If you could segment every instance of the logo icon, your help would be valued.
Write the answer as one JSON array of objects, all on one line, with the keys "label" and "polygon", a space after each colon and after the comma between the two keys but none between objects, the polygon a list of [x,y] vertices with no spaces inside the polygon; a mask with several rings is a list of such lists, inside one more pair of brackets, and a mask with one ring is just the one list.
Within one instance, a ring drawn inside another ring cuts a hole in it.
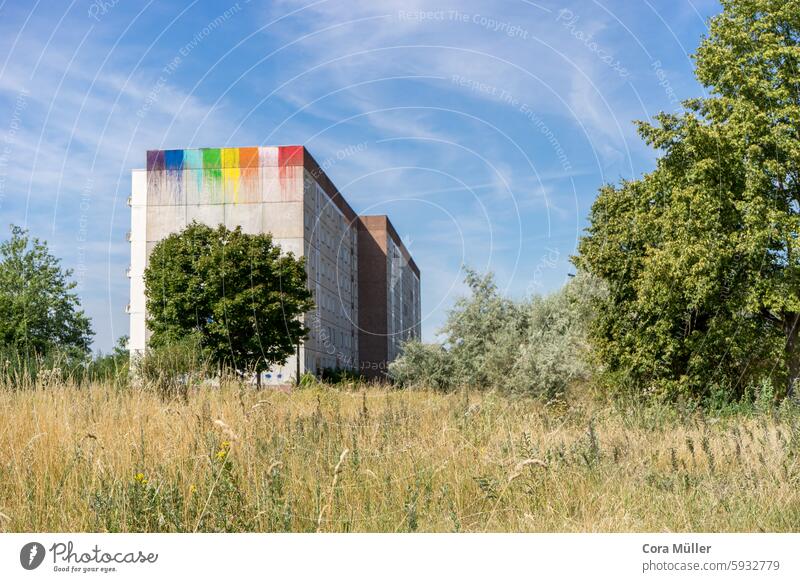
[{"label": "logo icon", "polygon": [[37,542],[30,542],[23,546],[20,552],[20,562],[23,568],[27,570],[33,570],[40,566],[45,557],[45,549],[43,545]]}]

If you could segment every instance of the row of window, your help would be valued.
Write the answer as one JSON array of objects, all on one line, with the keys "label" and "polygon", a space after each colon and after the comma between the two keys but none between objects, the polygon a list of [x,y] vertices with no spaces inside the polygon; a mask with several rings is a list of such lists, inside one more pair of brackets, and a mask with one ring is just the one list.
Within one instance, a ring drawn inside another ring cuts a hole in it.
[{"label": "row of window", "polygon": [[345,260],[349,261],[349,256],[355,246],[355,238],[353,229],[348,233],[343,228],[333,229],[323,220],[317,220],[307,207],[304,216],[304,224],[307,235],[317,246],[344,256]]},{"label": "row of window", "polygon": [[318,285],[315,299],[318,305],[327,312],[334,314],[340,314],[344,316],[349,315],[352,310],[351,301],[346,297],[340,297]]},{"label": "row of window", "polygon": [[316,352],[325,356],[332,356],[340,358],[340,360],[354,359],[356,342],[356,338],[354,330],[344,330],[335,326],[325,325],[321,325],[316,331],[314,335],[317,337],[306,345],[314,347]]},{"label": "row of window", "polygon": [[338,289],[339,293],[348,297],[352,294],[355,284],[355,276],[351,267],[340,264],[337,268],[334,262],[327,258],[317,249],[310,247],[307,252],[310,278],[312,281],[321,283],[330,289]]}]

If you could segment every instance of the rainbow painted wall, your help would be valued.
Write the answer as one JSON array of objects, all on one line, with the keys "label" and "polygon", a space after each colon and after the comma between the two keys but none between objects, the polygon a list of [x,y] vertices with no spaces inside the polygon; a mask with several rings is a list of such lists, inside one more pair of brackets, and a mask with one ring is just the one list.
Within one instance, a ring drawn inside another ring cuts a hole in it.
[{"label": "rainbow painted wall", "polygon": [[196,149],[152,150],[147,152],[148,205],[155,206],[193,204],[241,204],[274,201],[290,201],[296,198],[298,178],[302,182],[302,169],[305,162],[305,149],[301,146],[279,146],[273,147],[205,148]]}]

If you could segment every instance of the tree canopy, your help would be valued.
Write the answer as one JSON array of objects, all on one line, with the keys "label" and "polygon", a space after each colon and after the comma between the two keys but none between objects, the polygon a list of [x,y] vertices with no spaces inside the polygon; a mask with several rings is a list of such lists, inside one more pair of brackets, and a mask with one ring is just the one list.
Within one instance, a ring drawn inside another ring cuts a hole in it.
[{"label": "tree canopy", "polygon": [[603,187],[592,208],[589,225],[574,262],[607,282],[610,294],[600,303],[591,336],[605,371],[640,388],[668,395],[704,396],[717,389],[733,399],[741,396],[749,386],[768,378],[790,394],[800,371],[800,352],[797,340],[800,311],[800,249],[798,243],[800,192],[800,3],[796,0],[723,0],[723,12],[710,20],[709,32],[695,55],[696,75],[711,96],[686,101],[682,113],[660,113],[653,123],[637,123],[642,139],[661,152],[655,169],[638,180]]},{"label": "tree canopy", "polygon": [[26,230],[12,225],[10,239],[0,243],[0,348],[27,357],[52,355],[57,352],[69,356],[86,356],[93,334],[89,319],[81,308],[78,296],[73,291],[77,284],[70,280],[73,271],[61,267],[59,260],[50,254],[47,244],[36,238],[31,238]]},{"label": "tree canopy", "polygon": [[181,232],[168,236],[157,244],[151,254],[144,278],[147,298],[148,327],[152,333],[149,343],[154,347],[169,345],[193,334],[197,335],[201,346],[217,364],[243,371],[261,372],[276,364],[284,364],[308,331],[299,317],[313,307],[311,292],[307,289],[304,259],[282,253],[269,234],[245,234],[240,227],[230,230],[221,225],[214,229],[194,222]]}]

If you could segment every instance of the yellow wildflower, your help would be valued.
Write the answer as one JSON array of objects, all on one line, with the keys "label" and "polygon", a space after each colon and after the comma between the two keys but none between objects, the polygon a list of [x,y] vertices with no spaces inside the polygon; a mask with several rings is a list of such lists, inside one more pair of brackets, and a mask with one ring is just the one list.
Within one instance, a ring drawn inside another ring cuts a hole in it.
[{"label": "yellow wildflower", "polygon": [[225,458],[229,452],[231,444],[230,441],[222,441],[220,445],[220,450],[216,453],[216,457],[221,460]]}]

